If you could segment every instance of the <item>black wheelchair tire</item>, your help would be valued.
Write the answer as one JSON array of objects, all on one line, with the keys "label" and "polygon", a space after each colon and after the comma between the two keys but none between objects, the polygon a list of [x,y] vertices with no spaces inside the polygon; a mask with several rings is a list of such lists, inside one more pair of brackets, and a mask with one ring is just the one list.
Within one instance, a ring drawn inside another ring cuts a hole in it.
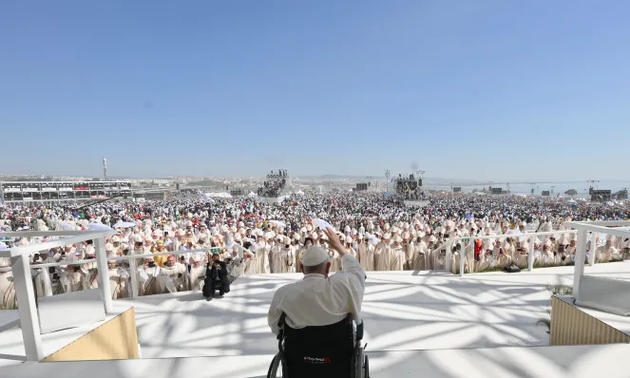
[{"label": "black wheelchair tire", "polygon": [[277,378],[277,375],[279,368],[282,373],[282,378],[287,378],[286,372],[284,368],[284,364],[283,357],[282,353],[277,353],[274,357],[271,363],[267,374],[267,378]]},{"label": "black wheelchair tire", "polygon": [[363,378],[370,378],[369,371],[369,359],[367,355],[365,355],[364,366]]},{"label": "black wheelchair tire", "polygon": [[354,371],[353,378],[366,378],[363,376],[364,372],[364,363],[365,357],[364,353],[363,348],[359,347],[357,347],[354,363]]}]

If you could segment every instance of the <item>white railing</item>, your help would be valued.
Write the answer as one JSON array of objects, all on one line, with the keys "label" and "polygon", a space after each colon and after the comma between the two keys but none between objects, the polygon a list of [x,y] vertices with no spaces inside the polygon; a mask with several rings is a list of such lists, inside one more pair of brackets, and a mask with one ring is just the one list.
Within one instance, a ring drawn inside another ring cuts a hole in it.
[{"label": "white railing", "polygon": [[[41,334],[30,267],[29,254],[41,251],[94,239],[97,266],[100,271],[107,272],[107,260],[104,237],[116,234],[115,230],[110,231],[48,231],[44,233],[24,231],[0,233],[1,236],[14,237],[55,236],[70,236],[66,238],[19,247],[11,248],[0,251],[0,257],[10,258],[12,272],[18,304],[18,308],[27,361],[39,361],[44,357],[43,352]],[[98,274],[99,286],[106,315],[112,312],[113,306],[108,274]]]},{"label": "white railing", "polygon": [[243,252],[247,252],[241,245],[236,244],[232,246],[213,247],[204,249],[170,251],[164,252],[137,254],[132,254],[120,256],[116,256],[115,258],[108,258],[109,261],[117,261],[126,260],[129,265],[131,293],[131,298],[136,298],[138,295],[138,282],[136,272],[137,272],[136,261],[138,259],[152,258],[156,256],[163,256],[174,255],[176,256],[188,254],[203,254],[207,252],[213,253],[222,251],[227,249],[238,248],[239,257],[242,258]]},{"label": "white railing", "polygon": [[535,240],[537,236],[548,236],[566,234],[575,234],[577,230],[556,230],[556,231],[513,234],[506,234],[482,236],[474,236],[454,237],[450,238],[439,247],[438,251],[444,249],[446,246],[445,270],[450,272],[452,267],[452,249],[454,244],[461,240],[464,244],[460,252],[460,260],[459,273],[463,278],[466,257],[464,252],[470,245],[470,241],[478,240],[497,239],[502,239],[511,238],[515,239],[522,238],[530,238],[528,249],[528,270],[532,272],[534,261],[534,252]]},{"label": "white railing", "polygon": [[[141,259],[152,258],[158,256],[165,256],[172,255],[176,256],[188,254],[194,254],[217,253],[224,250],[236,248],[238,250],[239,258],[242,258],[244,252],[248,252],[241,245],[236,244],[231,246],[213,247],[203,249],[171,251],[151,253],[135,254],[116,256],[111,256],[107,257],[107,261],[117,261],[115,262],[127,261],[129,265],[131,293],[132,298],[138,297],[138,286],[137,275],[132,273],[137,271],[136,260]],[[31,264],[31,268],[38,269],[43,268],[69,266],[87,264],[93,264],[97,259],[86,259],[82,260],[66,260],[50,263],[37,263]],[[0,272],[12,272],[11,266],[6,268],[0,268]],[[108,278],[109,281],[109,273]]]},{"label": "white railing", "polygon": [[0,251],[0,257],[10,258],[15,290],[18,302],[18,307],[27,361],[39,361],[44,357],[43,352],[41,334],[33,284],[29,255],[35,253],[89,240],[93,240],[97,259],[69,261],[41,264],[33,264],[34,267],[45,267],[83,264],[96,262],[98,271],[98,285],[102,297],[105,314],[113,313],[113,303],[109,281],[108,260],[129,260],[131,284],[133,296],[137,296],[137,279],[134,259],[168,255],[178,255],[192,253],[204,253],[210,250],[218,250],[237,247],[240,257],[244,250],[239,244],[227,246],[185,251],[173,251],[120,256],[113,258],[107,256],[105,248],[105,237],[117,234],[116,230],[96,231],[92,230],[80,231],[72,231],[22,231],[0,232],[0,237],[43,237],[58,236],[59,239],[19,247],[15,247]]},{"label": "white railing", "polygon": [[[630,221],[589,221],[585,222],[567,222],[567,226],[577,229],[577,246],[574,272],[573,297],[577,299],[579,298],[580,283],[584,273],[586,253],[586,248],[588,233],[592,233],[591,246],[589,253],[589,265],[593,265],[596,260],[596,242],[595,244],[596,235],[603,234],[625,238],[630,238],[630,233],[627,229],[630,225]],[[611,227],[619,227],[617,228],[609,228]]]}]

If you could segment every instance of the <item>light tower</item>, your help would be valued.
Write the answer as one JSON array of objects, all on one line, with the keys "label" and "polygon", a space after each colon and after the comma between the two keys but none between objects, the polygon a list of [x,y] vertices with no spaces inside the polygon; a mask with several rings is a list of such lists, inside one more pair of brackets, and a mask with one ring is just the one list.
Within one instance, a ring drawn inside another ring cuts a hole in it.
[{"label": "light tower", "polygon": [[105,157],[104,157],[102,161],[103,172],[103,176],[104,180],[107,180],[107,161]]},{"label": "light tower", "polygon": [[587,182],[589,185],[588,192],[591,196],[593,191],[598,189],[598,186],[599,180],[587,180]]}]

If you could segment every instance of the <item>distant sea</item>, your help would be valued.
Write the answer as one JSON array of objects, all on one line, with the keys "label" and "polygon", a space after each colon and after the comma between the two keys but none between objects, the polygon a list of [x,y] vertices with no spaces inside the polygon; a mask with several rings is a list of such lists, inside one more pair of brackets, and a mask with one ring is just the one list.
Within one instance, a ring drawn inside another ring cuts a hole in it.
[{"label": "distant sea", "polygon": [[[532,189],[534,189],[534,193],[540,195],[542,191],[549,191],[555,194],[563,194],[568,190],[573,189],[577,191],[579,196],[583,196],[588,195],[589,186],[593,185],[595,189],[604,190],[610,190],[614,193],[625,188],[630,188],[630,180],[624,181],[600,181],[594,184],[585,181],[565,182],[537,184],[533,186],[529,184],[510,184],[509,189],[511,193],[530,194]],[[424,184],[431,189],[450,191],[452,186],[438,183],[431,183]],[[471,192],[474,190],[488,189],[488,186],[468,186],[462,185],[462,192]],[[498,183],[492,186],[501,188],[505,191],[509,188],[505,183]]]}]

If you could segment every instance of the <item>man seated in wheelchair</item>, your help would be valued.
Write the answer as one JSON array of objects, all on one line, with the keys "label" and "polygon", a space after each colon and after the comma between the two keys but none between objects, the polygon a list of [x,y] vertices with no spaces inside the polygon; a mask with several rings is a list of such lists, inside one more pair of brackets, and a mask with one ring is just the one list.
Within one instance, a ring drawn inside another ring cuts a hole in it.
[{"label": "man seated in wheelchair", "polygon": [[280,348],[290,377],[320,377],[331,378],[340,377],[344,378],[353,377],[354,359],[360,337],[356,336],[353,319],[361,333],[363,325],[360,316],[360,312],[365,289],[365,273],[356,259],[346,250],[333,230],[329,228],[324,231],[328,238],[325,242],[342,256],[342,271],[329,275],[330,266],[329,255],[326,249],[319,246],[311,246],[303,253],[302,262],[303,280],[298,282],[286,285],[277,290],[271,303],[268,315],[268,323],[273,333],[280,339]]}]

